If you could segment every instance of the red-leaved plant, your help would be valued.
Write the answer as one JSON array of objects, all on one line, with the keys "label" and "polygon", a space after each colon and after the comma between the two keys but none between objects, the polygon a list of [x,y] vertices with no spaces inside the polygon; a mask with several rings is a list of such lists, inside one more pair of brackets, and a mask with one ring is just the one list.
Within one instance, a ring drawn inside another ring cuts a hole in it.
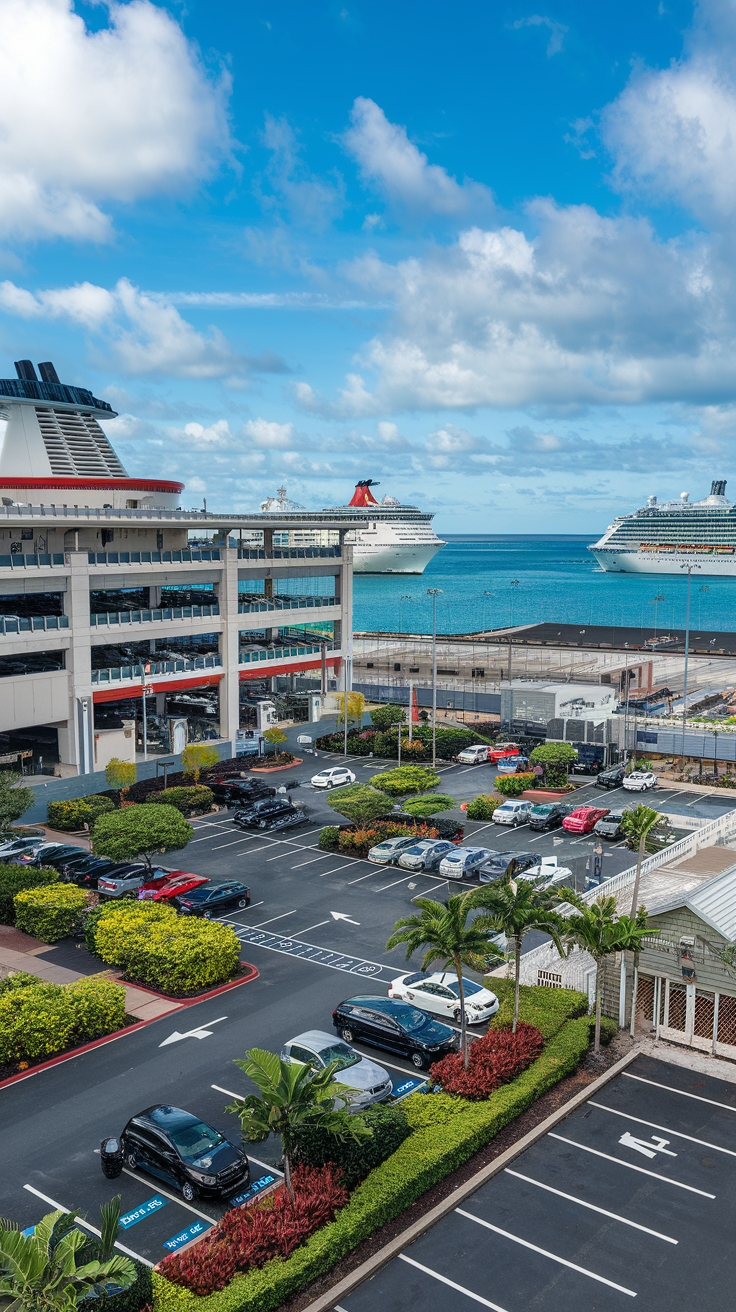
[{"label": "red-leaved plant", "polygon": [[537,1028],[520,1021],[515,1035],[509,1029],[499,1030],[493,1029],[470,1045],[469,1069],[464,1069],[462,1053],[449,1055],[433,1065],[430,1070],[430,1079],[446,1092],[477,1100],[485,1098],[499,1086],[513,1079],[541,1054],[544,1044],[543,1036]]},{"label": "red-leaved plant", "polygon": [[309,1235],[332,1219],[336,1211],[347,1203],[349,1195],[342,1182],[342,1170],[331,1164],[318,1168],[299,1166],[294,1169],[292,1177],[296,1198],[293,1203],[284,1185],[262,1201],[249,1207],[231,1209],[199,1243],[179,1254],[172,1255],[162,1260],[161,1269],[167,1279],[201,1296],[224,1288],[236,1273],[261,1266],[274,1257],[288,1257]]}]

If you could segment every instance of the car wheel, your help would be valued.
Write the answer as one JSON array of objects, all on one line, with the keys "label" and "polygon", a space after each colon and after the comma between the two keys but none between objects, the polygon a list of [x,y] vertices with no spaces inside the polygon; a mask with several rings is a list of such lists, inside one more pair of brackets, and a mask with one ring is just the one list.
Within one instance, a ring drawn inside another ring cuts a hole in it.
[{"label": "car wheel", "polygon": [[352,1043],[354,1038],[352,1030],[348,1028],[342,1028],[340,1032],[342,1039],[347,1043]]},{"label": "car wheel", "polygon": [[425,1058],[418,1052],[414,1052],[411,1057],[412,1064],[418,1069],[424,1069],[425,1063]]},{"label": "car wheel", "polygon": [[460,1007],[454,1009],[453,1015],[456,1022],[461,1024],[462,1017],[462,1013]]},{"label": "car wheel", "polygon": [[190,1202],[194,1201],[197,1195],[194,1186],[188,1181],[182,1185],[182,1195],[186,1202]]},{"label": "car wheel", "polygon": [[209,909],[205,909],[203,912],[203,917],[208,920],[212,918],[213,912]]},{"label": "car wheel", "polygon": [[248,903],[247,899],[242,898],[237,901],[237,908],[240,909],[247,907]]},{"label": "car wheel", "polygon": [[138,1166],[136,1154],[132,1149],[126,1152],[125,1157],[127,1166],[132,1170],[136,1170]]}]

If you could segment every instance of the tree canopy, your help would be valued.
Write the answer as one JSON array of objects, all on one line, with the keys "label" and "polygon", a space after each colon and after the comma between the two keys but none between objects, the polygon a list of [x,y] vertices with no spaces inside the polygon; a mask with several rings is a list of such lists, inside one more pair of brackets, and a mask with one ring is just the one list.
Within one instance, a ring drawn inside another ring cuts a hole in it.
[{"label": "tree canopy", "polygon": [[360,824],[380,818],[392,811],[393,805],[386,794],[364,784],[355,783],[330,792],[326,799],[328,805],[334,810],[346,816],[349,820]]},{"label": "tree canopy", "polygon": [[374,707],[370,710],[370,715],[373,726],[380,731],[386,731],[393,725],[401,723],[405,721],[405,711],[400,705],[388,704],[380,706]]},{"label": "tree canopy", "polygon": [[393,797],[399,797],[409,794],[420,793],[437,786],[440,781],[440,776],[425,767],[416,765],[403,765],[395,769],[374,776],[372,782],[373,787]]},{"label": "tree canopy", "polygon": [[185,775],[193,778],[195,785],[199,782],[201,771],[215,766],[219,760],[219,753],[217,748],[203,744],[189,744],[182,753],[182,768]]},{"label": "tree canopy", "polygon": [[136,763],[118,758],[111,758],[105,768],[105,776],[108,786],[112,789],[118,790],[124,793],[136,782]]},{"label": "tree canopy", "polygon": [[590,905],[571,888],[561,888],[560,894],[575,910],[565,919],[565,937],[581,949],[590,953],[596,963],[595,1054],[600,1051],[601,970],[603,959],[612,953],[629,951],[638,952],[644,935],[652,935],[660,932],[649,926],[646,908],[642,906],[637,911],[636,916],[618,915],[616,899],[613,895],[601,895]]},{"label": "tree canopy", "polygon": [[570,766],[577,757],[577,753],[571,743],[552,741],[541,744],[533,749],[529,758],[532,765],[540,764],[544,767],[545,775],[545,781],[551,786],[562,786],[566,784]]},{"label": "tree canopy", "polygon": [[504,879],[485,886],[469,895],[472,905],[483,908],[497,930],[513,941],[515,968],[515,993],[512,1031],[516,1032],[518,1023],[521,956],[523,940],[528,931],[535,930],[548,934],[562,955],[563,951],[561,939],[564,922],[558,911],[559,898],[556,892],[543,887],[544,877],[534,879]]},{"label": "tree canopy", "polygon": [[34,793],[30,788],[17,786],[23,777],[18,773],[9,771],[0,771],[0,832],[5,832],[13,822],[19,819],[33,804],[35,800]]},{"label": "tree canopy", "polygon": [[193,835],[193,828],[175,807],[161,804],[154,805],[139,804],[114,812],[101,815],[94,825],[92,832],[92,850],[97,855],[105,856],[114,861],[132,860],[141,857],[149,865],[151,855],[185,847]]},{"label": "tree canopy", "polygon": [[437,793],[431,793],[421,796],[408,798],[402,805],[403,810],[418,819],[428,818],[440,812],[448,810],[457,805],[457,799],[450,796]]}]

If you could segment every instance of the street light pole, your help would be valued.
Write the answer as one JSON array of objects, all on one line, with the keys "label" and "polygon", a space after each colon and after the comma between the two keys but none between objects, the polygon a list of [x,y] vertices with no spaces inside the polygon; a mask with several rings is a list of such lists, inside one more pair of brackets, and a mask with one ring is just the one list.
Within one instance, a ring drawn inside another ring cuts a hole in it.
[{"label": "street light pole", "polygon": [[432,668],[432,769],[436,767],[436,723],[437,701],[437,656],[436,647],[437,629],[436,614],[437,596],[442,594],[443,590],[436,588],[427,589],[427,595],[432,596],[433,614]]}]

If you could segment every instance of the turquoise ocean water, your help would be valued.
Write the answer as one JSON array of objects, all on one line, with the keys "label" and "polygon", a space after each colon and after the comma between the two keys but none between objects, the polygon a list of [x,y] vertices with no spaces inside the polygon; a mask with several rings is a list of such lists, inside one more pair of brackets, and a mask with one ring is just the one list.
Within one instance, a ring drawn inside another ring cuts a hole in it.
[{"label": "turquoise ocean water", "polygon": [[[684,575],[630,575],[601,572],[588,548],[601,534],[547,537],[531,535],[451,536],[421,576],[356,575],[354,582],[354,626],[356,631],[431,632],[432,612],[428,588],[443,589],[437,601],[437,632],[458,633],[525,623],[557,622],[655,627],[658,632],[685,626],[686,582]],[[736,580],[692,574],[691,626],[714,631],[733,630],[736,626]]]}]

